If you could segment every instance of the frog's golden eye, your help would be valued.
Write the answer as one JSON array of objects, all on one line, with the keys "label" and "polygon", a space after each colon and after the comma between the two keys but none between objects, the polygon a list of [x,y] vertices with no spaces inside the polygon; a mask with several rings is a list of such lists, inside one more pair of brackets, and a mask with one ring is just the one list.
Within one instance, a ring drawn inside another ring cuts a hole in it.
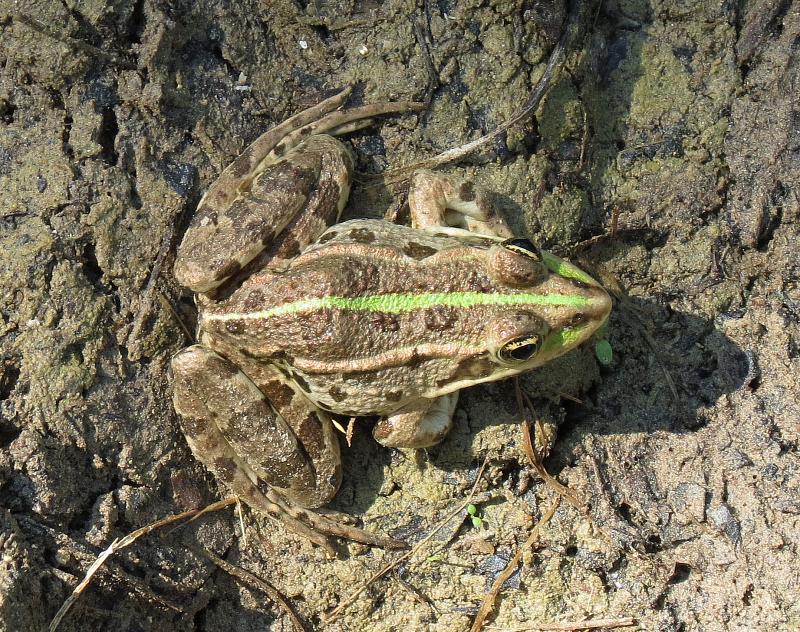
[{"label": "frog's golden eye", "polygon": [[534,357],[541,347],[543,338],[540,334],[529,334],[511,340],[505,343],[497,352],[497,356],[500,361],[507,364],[515,364],[527,361]]},{"label": "frog's golden eye", "polygon": [[534,260],[541,263],[542,259],[541,250],[529,240],[524,238],[513,238],[502,241],[502,246],[507,250]]}]

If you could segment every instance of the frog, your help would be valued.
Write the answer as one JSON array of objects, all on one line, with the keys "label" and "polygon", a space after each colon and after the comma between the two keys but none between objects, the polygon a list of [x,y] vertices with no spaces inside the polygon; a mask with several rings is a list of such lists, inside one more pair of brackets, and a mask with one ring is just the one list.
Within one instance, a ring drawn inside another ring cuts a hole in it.
[{"label": "frog", "polygon": [[195,295],[198,309],[197,341],[172,356],[173,404],[192,454],[241,500],[331,553],[335,537],[380,547],[404,547],[404,542],[368,531],[326,508],[342,482],[341,448],[334,422],[338,417],[379,417],[371,434],[387,447],[421,449],[438,444],[450,430],[460,390],[474,385],[509,378],[545,365],[589,339],[608,320],[612,302],[602,285],[578,267],[515,235],[496,209],[491,194],[471,180],[420,169],[411,178],[408,195],[410,227],[369,217],[339,222],[349,194],[354,161],[351,150],[336,137],[372,124],[378,115],[417,111],[421,104],[398,101],[343,109],[350,93],[349,87],[281,122],[256,139],[222,173],[203,196],[175,254],[174,277]]}]

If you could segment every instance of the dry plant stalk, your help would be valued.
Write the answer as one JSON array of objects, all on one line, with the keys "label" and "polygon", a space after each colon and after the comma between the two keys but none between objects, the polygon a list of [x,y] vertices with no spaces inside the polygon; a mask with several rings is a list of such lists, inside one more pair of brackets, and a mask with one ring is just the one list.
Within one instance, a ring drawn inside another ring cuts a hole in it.
[{"label": "dry plant stalk", "polygon": [[219,510],[237,502],[236,497],[230,497],[212,504],[200,510],[192,510],[164,518],[140,528],[121,538],[115,539],[98,557],[87,570],[83,580],[77,585],[71,594],[65,601],[52,620],[47,632],[55,632],[64,617],[90,583],[95,574],[112,554],[129,546],[139,538],[158,528],[189,518],[194,519],[206,513]]},{"label": "dry plant stalk", "polygon": [[321,617],[323,623],[328,624],[338,618],[345,608],[352,604],[364,590],[374,582],[387,574],[406,560],[411,558],[445,526],[469,505],[474,496],[488,462],[487,458],[480,467],[474,483],[467,497],[449,514],[443,519],[421,540],[411,549],[391,562],[387,564],[359,586],[335,608]]},{"label": "dry plant stalk", "polygon": [[298,632],[308,632],[307,628],[300,619],[286,599],[280,591],[269,583],[240,567],[232,564],[226,561],[205,549],[196,549],[197,553],[201,554],[227,573],[245,583],[249,583],[263,592],[285,612]]},{"label": "dry plant stalk", "polygon": [[[522,419],[523,449],[532,466],[549,487],[566,500],[577,510],[582,511],[583,503],[575,492],[561,483],[546,470],[541,457],[536,449],[534,440],[531,434],[529,416],[533,417],[535,411],[529,397],[521,389],[518,383],[515,379],[515,394]],[[542,433],[543,429],[540,421],[537,416],[535,420],[538,432]]]},{"label": "dry plant stalk", "polygon": [[471,628],[471,632],[480,632],[486,618],[493,610],[495,601],[504,583],[516,570],[524,551],[530,548],[539,537],[541,529],[552,517],[560,504],[561,496],[556,496],[555,501],[533,528],[524,545],[519,547],[504,569],[495,579],[490,590],[485,596]]},{"label": "dry plant stalk", "polygon": [[[614,628],[627,627],[636,625],[636,620],[631,617],[625,617],[621,618],[609,618],[589,619],[581,621],[569,622],[539,623],[533,623],[518,627],[512,628],[503,628],[502,632],[556,631],[564,631],[569,632],[579,630],[587,630],[601,628]],[[493,632],[496,630],[500,631],[500,628],[486,628]]]}]

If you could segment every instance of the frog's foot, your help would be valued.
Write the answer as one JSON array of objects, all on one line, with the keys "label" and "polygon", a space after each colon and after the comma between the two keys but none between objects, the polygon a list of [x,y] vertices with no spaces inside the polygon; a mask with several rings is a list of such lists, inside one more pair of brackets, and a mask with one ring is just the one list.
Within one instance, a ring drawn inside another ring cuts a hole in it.
[{"label": "frog's foot", "polygon": [[375,534],[350,525],[342,524],[330,517],[293,505],[273,489],[263,489],[252,479],[253,475],[246,463],[242,462],[213,423],[200,430],[198,420],[181,413],[182,425],[192,452],[205,466],[237,496],[256,511],[266,514],[283,524],[285,528],[305,538],[321,547],[331,556],[335,556],[335,549],[328,537],[332,536],[383,548],[408,548],[405,543],[392,538]]},{"label": "frog's foot", "polygon": [[267,164],[273,163],[305,139],[316,134],[343,134],[368,126],[374,117],[389,113],[423,110],[424,104],[413,102],[399,102],[367,105],[343,111],[335,111],[347,101],[353,87],[347,88],[313,106],[294,115],[261,135],[249,146],[224,170],[202,198],[198,208],[201,213],[205,206],[218,211],[229,207],[240,187]]},{"label": "frog's foot", "polygon": [[510,239],[514,235],[503,219],[498,216],[487,191],[468,180],[455,178],[428,171],[418,171],[413,175],[408,197],[413,227],[439,234],[459,236],[466,232]]},{"label": "frog's foot", "polygon": [[458,391],[430,400],[422,400],[387,417],[380,420],[373,429],[373,436],[378,442],[387,447],[418,448],[424,448],[432,446],[440,442],[449,431],[453,423],[452,419],[458,399]]}]

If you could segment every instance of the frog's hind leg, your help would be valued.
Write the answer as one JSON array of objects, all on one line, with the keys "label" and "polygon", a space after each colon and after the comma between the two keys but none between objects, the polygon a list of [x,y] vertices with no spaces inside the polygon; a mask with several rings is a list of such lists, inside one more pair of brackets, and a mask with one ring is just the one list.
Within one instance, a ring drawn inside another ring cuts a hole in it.
[{"label": "frog's hind leg", "polygon": [[423,170],[414,173],[408,194],[412,225],[416,228],[440,234],[459,236],[466,232],[509,239],[513,234],[505,222],[497,213],[486,190],[469,180],[446,176],[430,171]]},{"label": "frog's hind leg", "polygon": [[343,103],[347,93],[343,92],[295,116],[265,133],[241,154],[216,180],[202,199],[177,251],[174,272],[180,284],[196,292],[212,292],[227,282],[243,278],[250,270],[267,266],[278,271],[323,233],[326,228],[337,221],[348,199],[353,160],[348,148],[328,134],[343,133],[369,124],[374,116],[391,112],[415,109],[415,104],[406,102],[368,105],[344,111],[332,111]]},{"label": "frog's hind leg", "polygon": [[260,136],[239,155],[220,175],[204,195],[198,206],[197,215],[203,215],[226,208],[234,201],[237,192],[256,174],[288,153],[307,138],[317,134],[343,134],[371,125],[373,117],[385,114],[421,110],[425,105],[415,102],[398,102],[367,105],[336,112],[346,101],[353,89],[349,86],[338,93],[305,110],[298,113],[272,128]]},{"label": "frog's hind leg", "polygon": [[[371,545],[395,548],[403,545],[395,540],[373,534],[348,525],[341,525],[327,517],[294,505],[275,489],[259,484],[260,479],[292,496],[321,486],[318,502],[330,496],[338,489],[338,472],[315,472],[304,451],[299,445],[293,432],[268,404],[260,390],[234,364],[209,349],[196,345],[175,354],[171,365],[174,381],[173,402],[189,445],[195,457],[251,507],[273,517],[293,531],[333,553],[333,549],[326,535],[338,536]],[[248,462],[241,457],[242,453],[248,453]]]}]

